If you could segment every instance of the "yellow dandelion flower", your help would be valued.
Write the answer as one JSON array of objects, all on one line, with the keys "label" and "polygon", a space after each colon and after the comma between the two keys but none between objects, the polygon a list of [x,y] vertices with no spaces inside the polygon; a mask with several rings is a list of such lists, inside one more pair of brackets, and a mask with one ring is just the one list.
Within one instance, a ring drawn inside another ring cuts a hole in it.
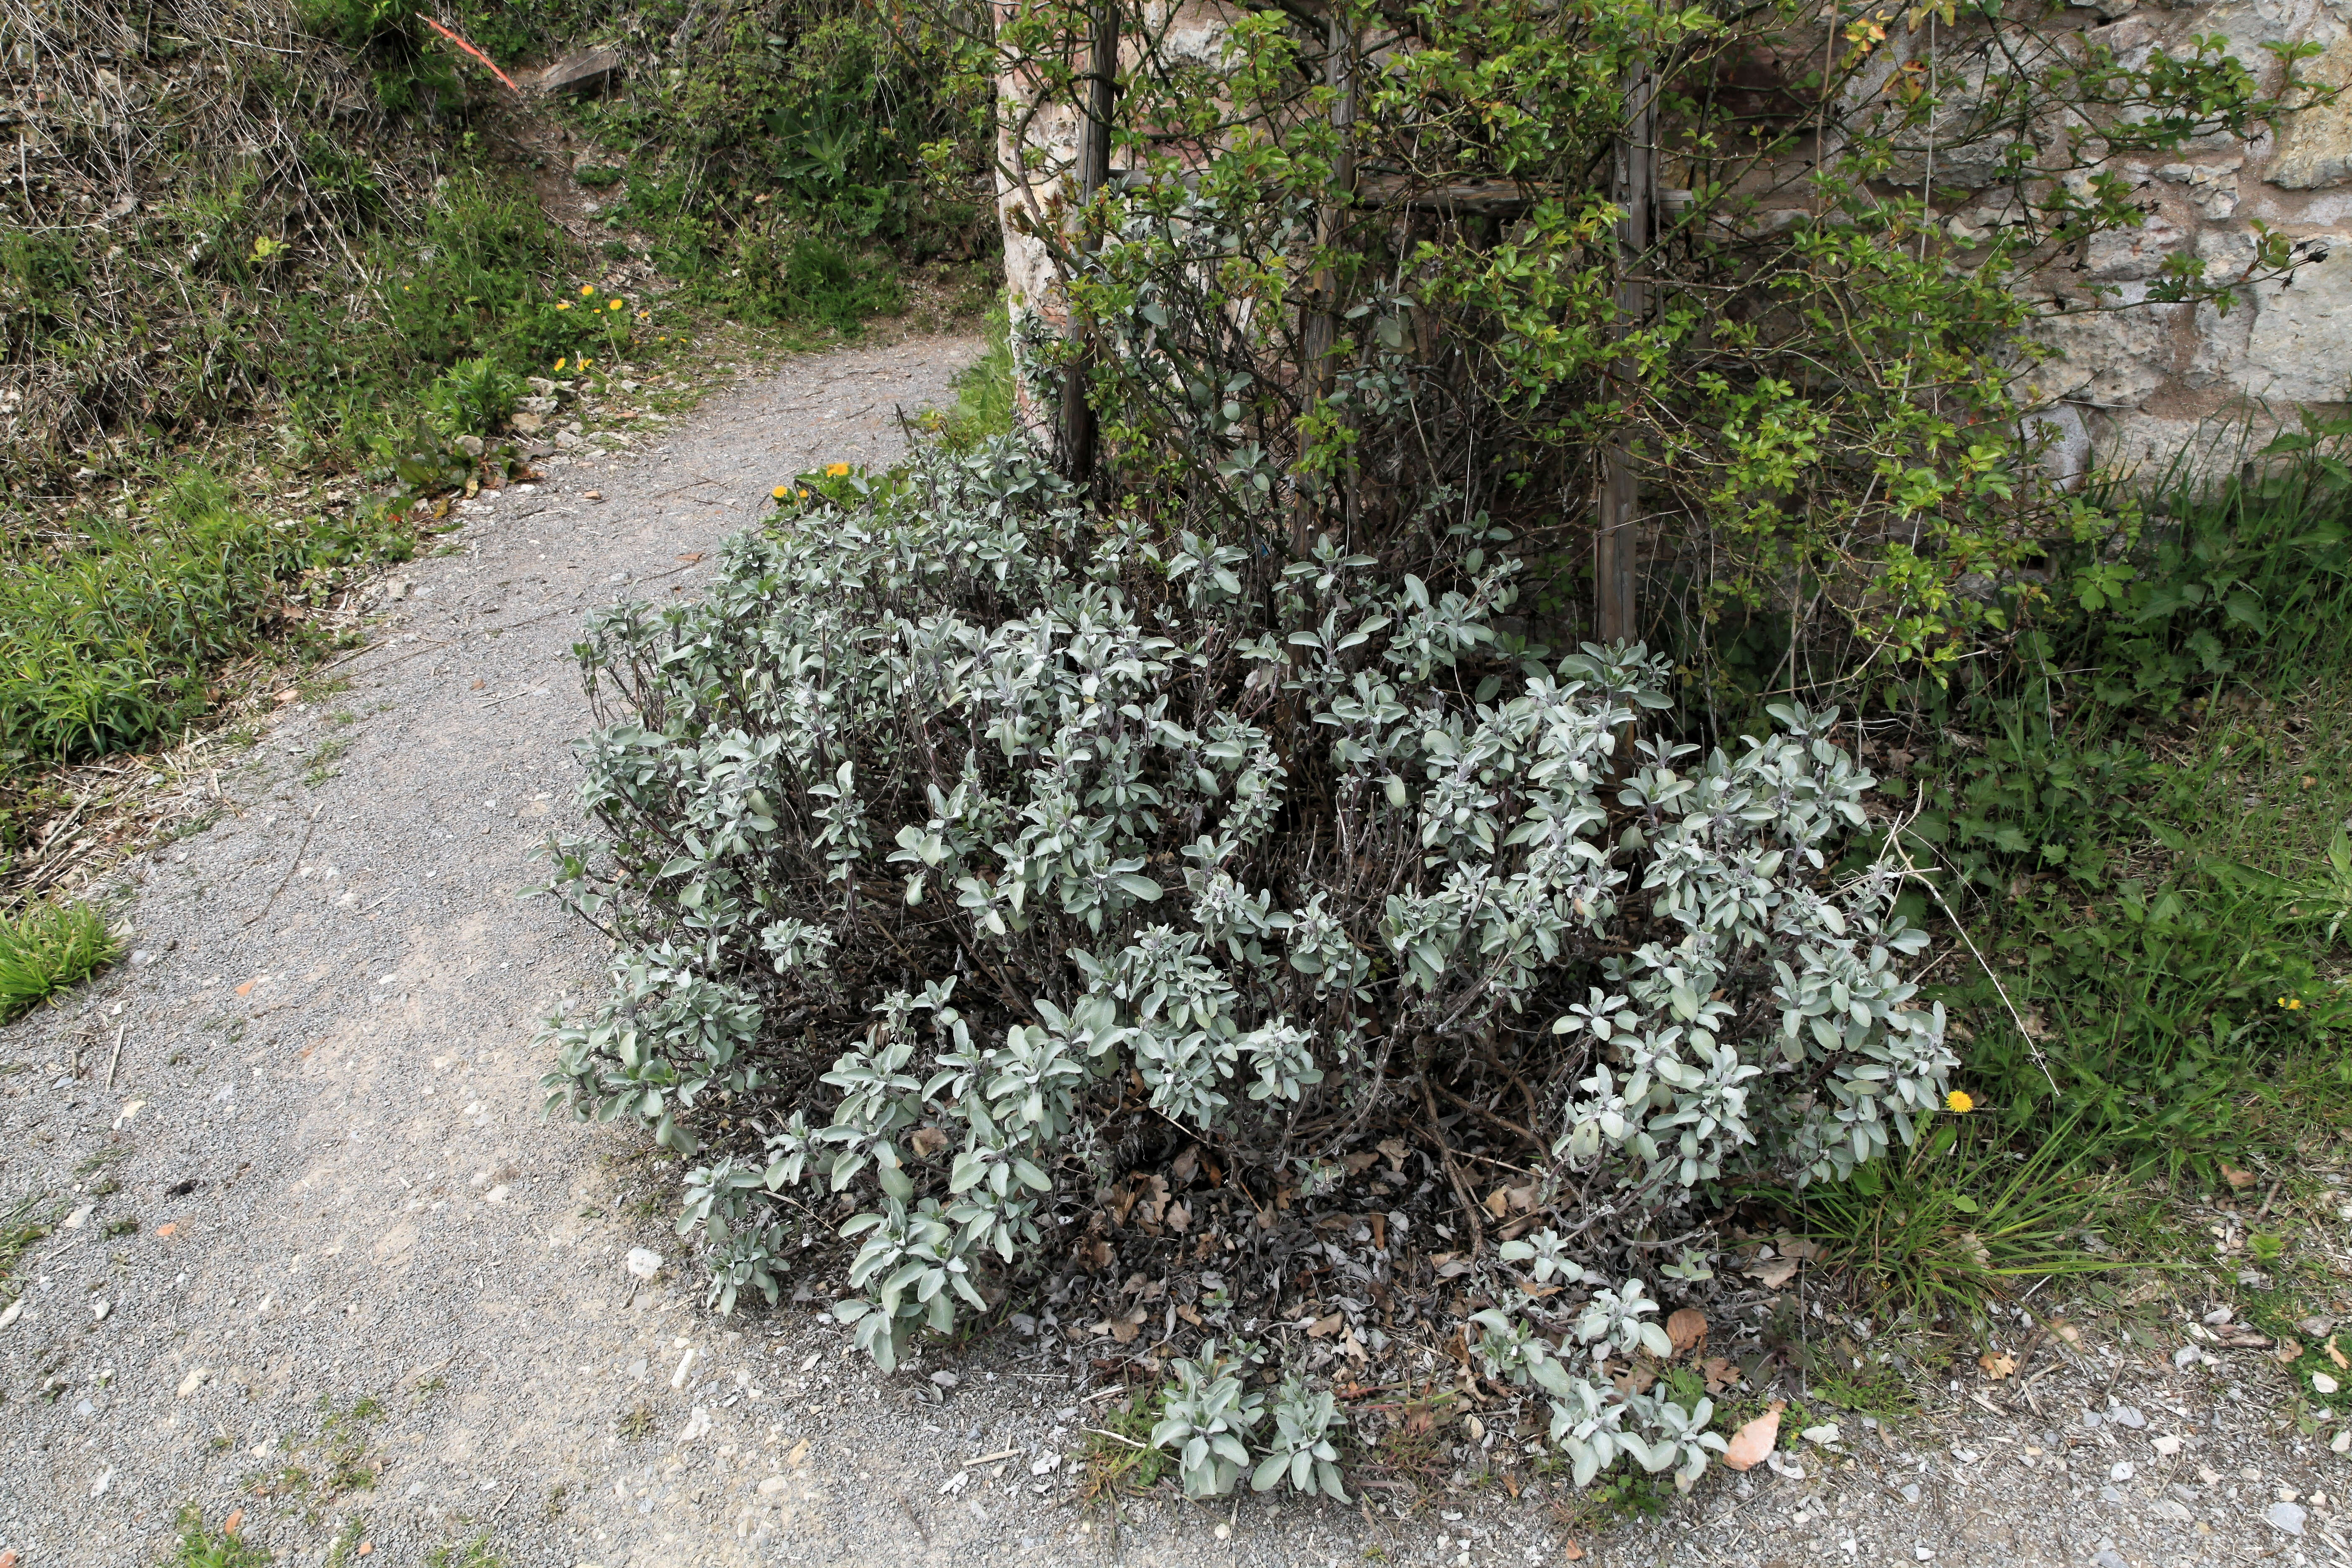
[{"label": "yellow dandelion flower", "polygon": [[570,300],[557,302],[556,309],[560,310],[567,310],[572,307]]},{"label": "yellow dandelion flower", "polygon": [[1963,1091],[1956,1089],[1948,1092],[1946,1098],[1947,1107],[1955,1114],[1965,1114],[1972,1111],[1976,1105],[1971,1096]]},{"label": "yellow dandelion flower", "polygon": [[844,477],[851,472],[851,465],[846,462],[836,462],[826,467],[824,471],[825,476],[831,478]]},{"label": "yellow dandelion flower", "polygon": [[636,314],[636,319],[640,321],[646,321],[650,319],[650,311],[646,310],[640,310]]},{"label": "yellow dandelion flower", "polygon": [[772,490],[772,499],[781,501],[786,499],[791,493],[791,486],[779,485]]},{"label": "yellow dandelion flower", "polygon": [[579,291],[583,298],[593,296],[595,292],[595,287],[592,284],[583,284]]},{"label": "yellow dandelion flower", "polygon": [[565,369],[568,362],[568,356],[559,358],[553,364],[552,369],[557,372],[561,372]]}]

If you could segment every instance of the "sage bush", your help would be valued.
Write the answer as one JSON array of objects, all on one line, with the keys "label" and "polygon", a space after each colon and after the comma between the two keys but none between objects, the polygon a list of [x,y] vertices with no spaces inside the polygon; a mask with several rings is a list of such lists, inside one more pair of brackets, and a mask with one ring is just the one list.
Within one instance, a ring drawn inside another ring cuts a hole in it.
[{"label": "sage bush", "polygon": [[[1322,1165],[1422,1107],[1433,1071],[1517,1073],[1543,1105],[1542,1231],[1498,1256],[1582,1289],[1534,1327],[1486,1324],[1489,1349],[1524,1330],[1514,1367],[1558,1398],[1570,1452],[1690,1468],[1704,1415],[1629,1405],[1562,1366],[1543,1330],[1570,1345],[1641,1344],[1645,1288],[1605,1279],[1719,1179],[1836,1177],[1910,1136],[1951,1068],[1940,1009],[1920,1006],[1904,970],[1925,939],[1889,911],[1896,879],[1880,868],[1832,874],[1872,780],[1828,739],[1835,715],[1783,707],[1777,733],[1708,752],[1657,737],[1668,669],[1642,647],[1544,649],[1508,616],[1520,563],[1482,521],[1433,528],[1413,571],[1321,542],[1297,562],[1093,512],[1014,439],[822,484],[730,543],[706,601],[602,613],[577,648],[600,722],[580,746],[595,836],[553,842],[551,890],[616,940],[611,991],[589,1016],[556,1026],[551,1105],[643,1122],[692,1166],[680,1230],[701,1232],[720,1310],[751,1289],[771,1300],[797,1252],[836,1236],[856,1247],[838,1313],[884,1369],[1051,1262],[1136,1148],[1170,1124],[1212,1146],[1254,1190]],[[1187,1487],[1230,1485],[1255,1400],[1209,1400],[1222,1374],[1202,1366],[1183,1399],[1218,1406]],[[1321,1416],[1299,1395],[1260,1475],[1328,1489]]]}]

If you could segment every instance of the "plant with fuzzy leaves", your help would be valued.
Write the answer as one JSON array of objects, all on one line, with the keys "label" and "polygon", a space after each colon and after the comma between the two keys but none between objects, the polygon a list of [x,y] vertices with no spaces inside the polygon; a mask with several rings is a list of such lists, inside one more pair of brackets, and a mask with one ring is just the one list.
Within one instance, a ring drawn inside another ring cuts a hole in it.
[{"label": "plant with fuzzy leaves", "polygon": [[1265,1456],[1252,1474],[1252,1489],[1265,1491],[1287,1480],[1292,1489],[1310,1496],[1319,1493],[1344,1503],[1349,1500],[1341,1485],[1338,1451],[1329,1436],[1341,1425],[1333,1394],[1328,1389],[1310,1391],[1296,1377],[1286,1379],[1271,1404],[1275,1429]]},{"label": "plant with fuzzy leaves", "polygon": [[1347,1168],[1315,1129],[1358,1125],[1431,1072],[1517,1075],[1552,1152],[1535,1182],[1548,1226],[1505,1255],[1564,1282],[1729,1175],[1810,1181],[1909,1137],[1952,1061],[1902,970],[1922,939],[1887,913],[1892,879],[1829,874],[1869,780],[1827,737],[1833,716],[1785,708],[1782,732],[1700,759],[1661,739],[1620,761],[1631,721],[1664,708],[1663,663],[1636,647],[1554,654],[1500,626],[1520,570],[1493,529],[1454,523],[1393,564],[1321,544],[1287,564],[1199,539],[1155,540],[1083,510],[1017,446],[1003,442],[786,509],[774,527],[731,541],[707,605],[615,607],[579,649],[606,721],[583,744],[586,798],[606,837],[555,843],[553,890],[625,942],[613,999],[589,1023],[558,1028],[557,1102],[651,1121],[663,1142],[759,1166],[723,1212],[730,1237],[763,1205],[783,1218],[850,1195],[858,1343],[894,1363],[914,1331],[948,1331],[1012,1275],[1046,1266],[1099,1182],[1084,1152],[1115,1145],[1134,1118],[1184,1127],[1244,1179],[1287,1183],[1312,1204]]},{"label": "plant with fuzzy leaves", "polygon": [[1183,1496],[1192,1499],[1227,1495],[1250,1462],[1248,1437],[1264,1415],[1264,1394],[1247,1390],[1236,1363],[1219,1356],[1216,1341],[1207,1342],[1197,1359],[1178,1359],[1171,1363],[1172,1379],[1162,1393],[1161,1416],[1150,1436],[1151,1445],[1175,1453]]}]

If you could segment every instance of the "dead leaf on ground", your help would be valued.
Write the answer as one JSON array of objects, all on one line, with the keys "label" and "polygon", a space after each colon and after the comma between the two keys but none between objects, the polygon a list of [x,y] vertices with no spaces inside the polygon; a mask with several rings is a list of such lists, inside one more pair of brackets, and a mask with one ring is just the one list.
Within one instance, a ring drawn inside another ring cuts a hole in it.
[{"label": "dead leaf on ground", "polygon": [[1563,1549],[1563,1560],[1569,1562],[1581,1561],[1585,1555],[1583,1549],[1573,1540],[1570,1540],[1565,1542]]},{"label": "dead leaf on ground", "polygon": [[2335,1336],[2331,1335],[2323,1347],[2326,1352],[2336,1367],[2340,1369],[2352,1370],[2352,1362],[2338,1346]]},{"label": "dead leaf on ground", "polygon": [[1743,1381],[1740,1369],[1726,1357],[1710,1357],[1700,1363],[1699,1368],[1709,1394],[1721,1394]]},{"label": "dead leaf on ground", "polygon": [[1722,1464],[1736,1471],[1744,1471],[1763,1461],[1774,1449],[1784,1402],[1775,1400],[1766,1412],[1742,1426],[1731,1439],[1722,1456]]},{"label": "dead leaf on ground", "polygon": [[1790,1281],[1797,1271],[1798,1264],[1796,1259],[1785,1256],[1762,1260],[1744,1272],[1755,1279],[1766,1288],[1777,1289]]},{"label": "dead leaf on ground", "polygon": [[2062,1316],[2053,1316],[2046,1320],[2047,1330],[2069,1345],[2080,1343],[2081,1331]]},{"label": "dead leaf on ground", "polygon": [[[2290,1336],[2281,1336],[2273,1350],[2273,1356],[2283,1365],[2288,1365],[2299,1359],[2304,1352],[2304,1348],[2301,1343]],[[2235,1340],[2224,1342],[2236,1343]]]},{"label": "dead leaf on ground", "polygon": [[1508,1198],[1506,1189],[1497,1188],[1484,1200],[1483,1205],[1493,1217],[1501,1219],[1508,1207]]},{"label": "dead leaf on ground", "polygon": [[2253,1184],[2259,1179],[2254,1173],[2235,1167],[2225,1162],[2220,1162],[2220,1169],[2229,1186],[2234,1190],[2242,1190]]},{"label": "dead leaf on ground", "polygon": [[1803,1261],[1816,1260],[1823,1255],[1823,1250],[1818,1243],[1808,1237],[1782,1238],[1779,1245],[1779,1249],[1782,1256]]},{"label": "dead leaf on ground", "polygon": [[1107,1332],[1121,1345],[1131,1343],[1139,1337],[1146,1311],[1139,1305],[1129,1313],[1108,1321],[1097,1326],[1096,1332]]},{"label": "dead leaf on ground", "polygon": [[918,1156],[928,1159],[935,1156],[947,1147],[949,1141],[947,1133],[941,1129],[927,1127],[919,1129],[910,1135],[909,1142]]},{"label": "dead leaf on ground", "polygon": [[1165,1223],[1169,1228],[1181,1234],[1188,1230],[1192,1221],[1192,1213],[1184,1203],[1179,1201],[1171,1204],[1166,1211]]},{"label": "dead leaf on ground", "polygon": [[1307,1330],[1308,1338],[1327,1338],[1339,1331],[1344,1321],[1343,1314],[1336,1311],[1315,1321]]},{"label": "dead leaf on ground", "polygon": [[1704,1314],[1695,1309],[1684,1308],[1668,1316],[1665,1326],[1675,1353],[1679,1355],[1703,1344],[1706,1336],[1708,1324]]},{"label": "dead leaf on ground", "polygon": [[679,561],[690,564],[698,563],[705,558],[704,552],[680,552],[676,558]]},{"label": "dead leaf on ground", "polygon": [[1392,1169],[1401,1173],[1408,1152],[1407,1145],[1401,1140],[1393,1137],[1382,1141],[1376,1145],[1378,1152],[1390,1160]]},{"label": "dead leaf on ground", "polygon": [[1979,1370],[1987,1378],[1996,1382],[2007,1379],[2015,1373],[2018,1364],[2014,1358],[2000,1351],[1987,1351],[1977,1359]]},{"label": "dead leaf on ground", "polygon": [[1188,1145],[1171,1165],[1170,1173],[1173,1181],[1180,1185],[1189,1184],[1199,1169],[1199,1150],[1197,1145]]}]

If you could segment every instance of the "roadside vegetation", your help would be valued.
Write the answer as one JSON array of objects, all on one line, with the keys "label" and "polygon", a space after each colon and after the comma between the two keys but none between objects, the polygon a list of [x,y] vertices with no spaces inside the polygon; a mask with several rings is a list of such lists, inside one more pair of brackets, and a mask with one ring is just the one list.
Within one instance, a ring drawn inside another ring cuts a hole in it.
[{"label": "roadside vegetation", "polygon": [[518,97],[406,7],[352,0],[177,0],[159,7],[72,0],[5,8],[0,79],[24,114],[25,167],[0,195],[0,883],[39,882],[45,829],[81,798],[60,767],[175,742],[263,668],[312,661],[350,635],[354,575],[412,554],[440,525],[446,496],[521,473],[535,407],[637,381],[691,389],[663,368],[713,331],[746,333],[746,353],[845,338],[919,300],[930,316],[978,309],[995,237],[968,94],[856,5],[474,5],[443,16],[520,79],[573,47],[615,44],[629,63],[594,94]]}]

